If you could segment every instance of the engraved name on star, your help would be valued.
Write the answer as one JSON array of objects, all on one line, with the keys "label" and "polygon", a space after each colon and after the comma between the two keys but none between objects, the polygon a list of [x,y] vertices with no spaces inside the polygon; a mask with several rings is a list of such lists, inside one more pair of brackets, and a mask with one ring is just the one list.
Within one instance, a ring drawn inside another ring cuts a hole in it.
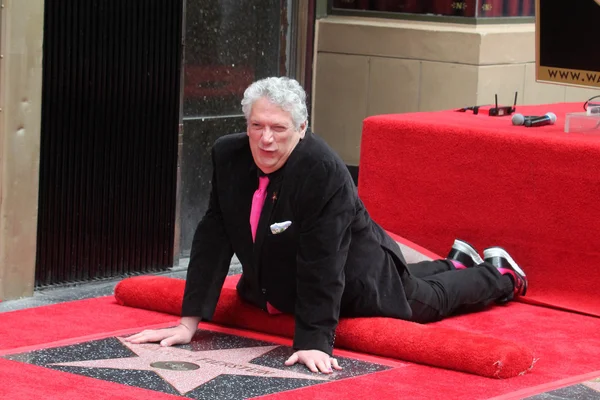
[{"label": "engraved name on star", "polygon": [[131,357],[59,363],[55,363],[50,365],[92,368],[108,368],[126,370],[145,370],[155,372],[182,394],[186,393],[223,374],[276,378],[290,378],[310,380],[329,380],[325,376],[308,373],[300,373],[289,370],[278,369],[250,363],[254,359],[263,355],[280,346],[265,346],[203,351],[192,351],[175,347],[162,347],[156,344],[132,344],[118,338],[121,343],[135,353],[138,357]]}]

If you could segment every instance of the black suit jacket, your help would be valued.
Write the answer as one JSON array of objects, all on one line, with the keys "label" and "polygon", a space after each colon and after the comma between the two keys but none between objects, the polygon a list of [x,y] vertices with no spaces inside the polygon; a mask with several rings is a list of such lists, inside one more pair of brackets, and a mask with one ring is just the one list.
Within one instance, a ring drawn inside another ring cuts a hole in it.
[{"label": "black suit jacket", "polygon": [[[252,240],[249,221],[252,197],[258,185],[258,169],[252,157],[246,133],[228,135],[217,140],[212,150],[213,168],[212,190],[208,210],[199,224],[194,237],[187,276],[182,315],[211,320],[233,253],[240,259],[243,271],[237,288],[241,298],[265,310],[267,301],[281,311],[295,315],[294,347],[301,350],[316,349],[332,354],[337,323],[340,316],[381,316],[410,319],[411,313],[401,280],[406,264],[399,247],[370,217],[358,196],[356,188],[345,165],[323,140],[308,131],[291,154],[284,167],[270,175],[267,197],[260,217],[255,244]],[[272,234],[270,224],[291,220],[291,226],[281,233]]]}]

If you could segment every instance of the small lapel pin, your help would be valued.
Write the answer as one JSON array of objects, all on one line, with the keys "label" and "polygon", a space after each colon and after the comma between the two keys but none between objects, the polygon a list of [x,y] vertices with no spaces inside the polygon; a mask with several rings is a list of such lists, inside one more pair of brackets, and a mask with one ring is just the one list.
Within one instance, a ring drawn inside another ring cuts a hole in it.
[{"label": "small lapel pin", "polygon": [[274,203],[277,199],[277,192],[274,192],[272,196],[272,202]]}]

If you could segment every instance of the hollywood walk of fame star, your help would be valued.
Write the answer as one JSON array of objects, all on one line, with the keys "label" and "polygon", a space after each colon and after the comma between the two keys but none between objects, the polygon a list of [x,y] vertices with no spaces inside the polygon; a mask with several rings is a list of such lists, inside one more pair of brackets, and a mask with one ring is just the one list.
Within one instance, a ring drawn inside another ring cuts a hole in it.
[{"label": "hollywood walk of fame star", "polygon": [[182,394],[186,393],[223,374],[275,378],[292,378],[308,380],[329,380],[326,376],[309,373],[300,373],[289,370],[278,369],[250,363],[254,359],[263,355],[280,346],[264,346],[202,351],[192,351],[175,347],[162,347],[156,344],[134,344],[126,342],[119,338],[121,343],[135,353],[138,357],[132,357],[57,363],[49,365],[94,368],[108,368],[126,370],[145,370],[155,372]]}]

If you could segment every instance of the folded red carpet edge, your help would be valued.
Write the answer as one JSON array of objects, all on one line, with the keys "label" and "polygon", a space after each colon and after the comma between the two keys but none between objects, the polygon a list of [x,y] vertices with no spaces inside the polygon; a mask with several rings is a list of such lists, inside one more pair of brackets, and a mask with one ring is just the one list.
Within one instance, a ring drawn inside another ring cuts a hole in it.
[{"label": "folded red carpet edge", "polygon": [[[336,333],[336,347],[373,355],[386,357],[493,378],[504,379],[524,374],[532,368],[534,361],[533,352],[528,348],[511,341],[499,339],[469,332],[381,317],[370,318],[341,318]],[[174,315],[180,315],[185,282],[181,279],[153,276],[142,276],[123,279],[115,286],[115,298],[120,305],[162,312]],[[294,320],[292,315],[270,315],[255,307],[243,302],[233,288],[223,288],[212,322],[233,327],[291,338],[294,332]]]}]

